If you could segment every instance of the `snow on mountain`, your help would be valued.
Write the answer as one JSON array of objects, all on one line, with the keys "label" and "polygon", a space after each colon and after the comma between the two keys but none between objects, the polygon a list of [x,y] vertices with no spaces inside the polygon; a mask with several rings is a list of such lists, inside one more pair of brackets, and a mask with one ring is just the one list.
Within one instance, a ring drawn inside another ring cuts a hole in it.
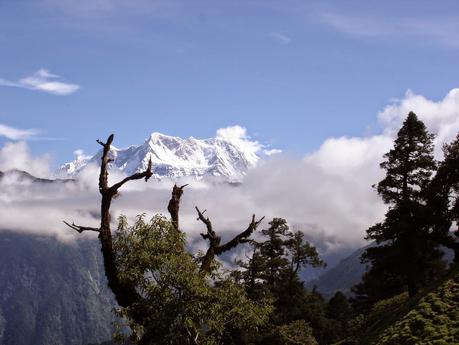
[{"label": "snow on mountain", "polygon": [[[263,146],[257,142],[251,140],[246,134],[245,128],[235,126],[217,130],[216,138],[204,139],[198,139],[191,137],[187,139],[165,135],[157,132],[152,133],[142,145],[136,145],[121,149],[112,146],[111,155],[114,160],[112,166],[129,175],[146,169],[149,159],[152,159],[154,177],[160,179],[166,177],[176,178],[186,176],[192,176],[199,179],[205,176],[216,176],[232,182],[240,181],[248,169],[255,166],[263,151]],[[77,150],[75,160],[60,166],[58,175],[63,176],[74,177],[90,163],[100,164],[102,150],[92,157],[84,156],[81,151]]]}]

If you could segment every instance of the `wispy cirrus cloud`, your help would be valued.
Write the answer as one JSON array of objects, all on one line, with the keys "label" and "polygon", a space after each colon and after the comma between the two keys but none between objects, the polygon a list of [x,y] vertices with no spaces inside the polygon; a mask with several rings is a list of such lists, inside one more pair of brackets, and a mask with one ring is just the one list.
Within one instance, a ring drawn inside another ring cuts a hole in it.
[{"label": "wispy cirrus cloud", "polygon": [[77,1],[71,0],[38,0],[35,4],[45,9],[58,11],[66,16],[91,19],[105,17],[105,16],[119,12],[124,13],[128,12],[132,13],[153,14],[163,13],[176,8],[175,4],[181,1],[169,0],[81,0]]},{"label": "wispy cirrus cloud", "polygon": [[292,38],[283,33],[279,32],[273,32],[269,34],[270,37],[284,44],[288,44],[292,42]]},{"label": "wispy cirrus cloud", "polygon": [[339,12],[323,12],[319,15],[323,22],[337,31],[356,37],[370,37],[375,38],[394,37],[398,36],[424,38],[432,42],[442,45],[452,47],[459,47],[459,17],[448,17],[444,18],[432,17],[427,18],[423,17],[395,16],[391,18],[380,16],[372,13],[350,14]]},{"label": "wispy cirrus cloud", "polygon": [[4,137],[11,140],[24,140],[32,138],[38,134],[40,132],[36,129],[20,129],[8,126],[0,123],[0,137]]},{"label": "wispy cirrus cloud", "polygon": [[346,15],[339,13],[327,12],[320,14],[323,22],[340,32],[351,35],[358,36],[367,36],[371,37],[378,36],[384,36],[393,34],[397,32],[397,28],[389,25],[383,21],[376,20],[372,18],[365,16]]},{"label": "wispy cirrus cloud", "polygon": [[20,79],[16,81],[11,81],[6,79],[0,78],[0,85],[10,87],[17,87],[31,90],[44,92],[56,95],[68,95],[73,93],[79,90],[80,86],[76,84],[68,83],[60,81],[61,77],[57,75],[53,74],[47,69],[39,69],[38,71],[31,75]]}]

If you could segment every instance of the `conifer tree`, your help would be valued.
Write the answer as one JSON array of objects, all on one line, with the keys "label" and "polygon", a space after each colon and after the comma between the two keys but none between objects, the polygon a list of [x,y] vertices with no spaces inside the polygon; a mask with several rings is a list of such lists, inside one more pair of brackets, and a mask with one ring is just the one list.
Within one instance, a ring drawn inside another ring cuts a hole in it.
[{"label": "conifer tree", "polygon": [[[445,144],[443,148],[444,158],[440,163],[436,174],[427,188],[427,195],[429,212],[427,224],[434,240],[455,251],[454,262],[459,263],[459,244],[458,240],[459,232],[457,226],[459,219],[459,132],[455,139],[450,144]],[[456,222],[456,228],[453,234],[452,230],[453,222]]]},{"label": "conifer tree", "polygon": [[348,322],[352,316],[352,309],[347,298],[341,291],[337,291],[333,297],[329,300],[327,310],[328,316],[333,319],[340,321],[344,323]]},{"label": "conifer tree", "polygon": [[[382,295],[384,290],[393,292],[406,286],[410,296],[415,295],[421,285],[426,283],[432,273],[438,268],[441,255],[437,248],[437,244],[430,239],[429,232],[422,223],[427,211],[426,201],[427,197],[425,191],[431,180],[432,175],[436,169],[436,164],[433,155],[433,140],[434,136],[427,131],[424,123],[417,118],[416,114],[410,112],[398,133],[392,149],[384,156],[385,160],[379,165],[387,172],[385,178],[377,184],[377,191],[385,203],[389,205],[389,209],[383,222],[371,227],[367,230],[367,239],[375,240],[379,246],[369,248],[363,256],[363,260],[373,265],[365,276],[360,288],[365,290],[365,286],[374,286],[370,279],[378,279]],[[375,292],[366,290],[370,294]]]},{"label": "conifer tree", "polygon": [[260,334],[244,335],[251,339],[237,344],[278,344],[289,343],[281,340],[279,330],[283,332],[288,330],[299,322],[313,329],[314,334],[321,345],[327,343],[324,335],[330,332],[326,328],[328,324],[326,318],[326,302],[318,295],[307,291],[299,276],[301,269],[307,266],[314,267],[322,267],[326,265],[320,258],[316,248],[304,239],[304,234],[300,231],[291,231],[285,219],[275,217],[269,224],[269,228],[261,231],[264,240],[257,242],[252,240],[253,253],[247,262],[238,262],[242,270],[232,273],[233,277],[240,283],[244,285],[247,293],[255,302],[261,298],[269,298],[273,301],[274,309],[270,322],[270,326]]}]

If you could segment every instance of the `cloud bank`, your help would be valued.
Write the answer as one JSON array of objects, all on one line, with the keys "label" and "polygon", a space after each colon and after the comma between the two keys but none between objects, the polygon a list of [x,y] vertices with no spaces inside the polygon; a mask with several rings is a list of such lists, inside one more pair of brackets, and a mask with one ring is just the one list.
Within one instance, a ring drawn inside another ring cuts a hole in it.
[{"label": "cloud bank", "polygon": [[[46,155],[36,157],[32,155],[26,142],[20,141],[22,142],[7,142],[0,150],[0,171],[6,171],[15,169],[25,171],[37,177],[47,177],[51,176],[50,161],[50,157]],[[0,225],[1,227],[1,220]]]},{"label": "cloud bank", "polygon": [[0,86],[15,87],[22,88],[32,90],[39,91],[56,95],[69,95],[77,91],[80,87],[79,85],[58,81],[61,77],[57,75],[53,74],[49,71],[45,69],[40,69],[32,75],[22,78],[17,81],[11,81],[6,79],[0,78]]},{"label": "cloud bank", "polygon": [[441,100],[436,102],[421,95],[417,95],[408,89],[404,98],[393,103],[385,107],[385,109],[378,114],[378,119],[384,129],[384,135],[390,137],[395,136],[402,123],[409,111],[414,111],[418,116],[426,125],[428,129],[436,135],[435,143],[436,145],[436,154],[437,158],[441,158],[441,147],[443,143],[451,141],[455,137],[459,130],[459,88],[455,88],[448,92],[446,96]]},{"label": "cloud bank", "polygon": [[[203,231],[202,224],[196,221],[194,205],[206,210],[213,223],[214,228],[228,238],[246,228],[252,214],[266,217],[263,228],[272,217],[285,217],[293,227],[305,231],[311,240],[322,247],[324,251],[331,251],[346,247],[357,247],[364,244],[363,236],[365,230],[383,217],[386,207],[371,186],[382,178],[383,174],[379,167],[383,154],[390,149],[397,131],[409,111],[414,111],[426,124],[429,130],[435,133],[437,147],[453,138],[459,130],[459,89],[453,89],[442,100],[434,101],[408,91],[403,99],[394,101],[385,107],[378,115],[378,120],[382,127],[381,133],[370,136],[329,138],[319,148],[302,159],[291,158],[286,154],[277,154],[266,158],[248,172],[243,183],[237,186],[206,181],[183,180],[179,181],[134,181],[121,191],[121,197],[115,200],[112,207],[113,218],[122,213],[130,217],[145,212],[150,216],[156,213],[168,214],[166,208],[173,182],[190,183],[185,192],[181,209],[182,228],[187,232],[196,250],[205,246],[198,233]],[[0,180],[0,229],[13,229],[27,233],[44,234],[70,239],[80,236],[64,226],[61,221],[66,220],[89,226],[97,226],[100,197],[97,188],[98,167],[93,166],[83,171],[77,183],[36,184],[11,178]],[[34,170],[45,172],[47,164],[46,160],[27,156],[27,147],[25,143],[7,144],[0,152],[1,167],[34,162]],[[232,127],[231,131],[219,131],[221,137],[248,138],[243,128]],[[8,162],[18,151],[22,157],[18,162]],[[112,171],[110,177],[113,182],[123,177]],[[436,157],[442,157],[438,149]]]}]

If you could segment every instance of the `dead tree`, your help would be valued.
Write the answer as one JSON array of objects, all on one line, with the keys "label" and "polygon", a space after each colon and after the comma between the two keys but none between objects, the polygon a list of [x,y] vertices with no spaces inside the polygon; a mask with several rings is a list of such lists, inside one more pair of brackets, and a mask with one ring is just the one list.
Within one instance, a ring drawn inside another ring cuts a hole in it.
[{"label": "dead tree", "polygon": [[[118,278],[118,270],[115,261],[115,256],[113,248],[113,243],[110,225],[111,218],[110,211],[110,207],[113,199],[117,194],[120,188],[126,183],[133,180],[138,180],[144,178],[146,182],[152,175],[152,163],[150,158],[146,171],[141,172],[130,175],[119,182],[109,186],[108,179],[108,164],[114,160],[109,156],[110,148],[114,138],[112,133],[105,143],[99,140],[96,141],[103,147],[103,151],[99,179],[99,191],[101,195],[100,226],[99,228],[76,225],[75,223],[70,224],[64,221],[69,227],[79,232],[88,231],[93,231],[98,232],[103,256],[104,267],[108,282],[108,285],[114,294],[118,304],[122,307],[128,307],[136,303],[140,303],[142,299],[136,290],[134,285],[123,282]],[[136,322],[142,323],[143,319],[142,311],[139,311],[139,313],[133,316]]]},{"label": "dead tree", "polygon": [[247,243],[252,241],[249,238],[253,232],[257,229],[258,225],[263,221],[264,217],[263,217],[257,221],[255,219],[255,215],[252,215],[252,219],[247,229],[237,235],[225,244],[221,245],[221,237],[217,235],[213,228],[212,224],[209,218],[204,216],[205,210],[201,212],[197,206],[195,208],[198,214],[198,220],[202,221],[206,225],[207,233],[201,233],[202,238],[209,241],[209,247],[202,261],[200,270],[207,273],[211,273],[211,265],[214,258],[235,247],[242,243]]},{"label": "dead tree", "polygon": [[189,184],[186,184],[179,187],[175,184],[172,191],[172,195],[168,205],[168,212],[169,212],[171,216],[171,220],[174,227],[178,232],[179,230],[179,216],[180,200],[183,193],[183,189]]},{"label": "dead tree", "polygon": [[[148,307],[144,302],[143,298],[137,291],[133,282],[126,282],[119,279],[118,270],[116,263],[110,224],[111,220],[110,209],[113,198],[117,195],[120,188],[127,182],[144,178],[146,182],[152,175],[152,165],[151,158],[145,171],[133,174],[110,186],[108,182],[108,164],[114,160],[108,154],[115,135],[111,134],[105,143],[100,140],[96,140],[103,148],[99,178],[99,191],[101,195],[100,226],[96,227],[83,226],[63,221],[67,226],[80,233],[87,231],[98,232],[103,257],[105,273],[107,277],[109,287],[114,294],[118,305],[125,308],[135,306],[132,310],[131,318],[138,324],[146,326],[146,332],[138,343],[139,345],[152,343],[161,336],[156,330],[148,327],[145,323],[148,317]],[[212,230],[212,225],[209,219],[204,217],[202,212],[196,207],[200,219],[207,227],[207,234],[201,234],[204,239],[209,240],[210,245],[201,266],[201,272],[211,273],[211,264],[216,255],[219,255],[235,247],[241,243],[250,242],[249,237],[256,229],[264,217],[255,222],[255,214],[247,229],[225,244],[220,246],[221,238]],[[185,185],[180,186],[174,185],[168,208],[174,228],[179,232],[179,212],[181,199]]]}]

